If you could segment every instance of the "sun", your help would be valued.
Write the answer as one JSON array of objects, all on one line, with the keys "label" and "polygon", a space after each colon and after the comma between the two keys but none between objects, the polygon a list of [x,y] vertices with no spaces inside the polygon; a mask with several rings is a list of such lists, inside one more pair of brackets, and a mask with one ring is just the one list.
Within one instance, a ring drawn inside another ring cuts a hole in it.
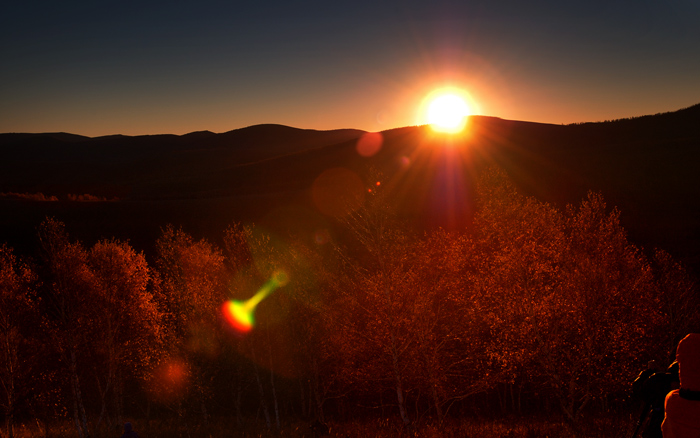
[{"label": "sun", "polygon": [[438,89],[429,94],[424,100],[423,109],[424,114],[423,118],[435,131],[447,133],[457,133],[462,131],[466,125],[468,117],[473,113],[467,102],[469,99],[464,91],[456,89]]}]

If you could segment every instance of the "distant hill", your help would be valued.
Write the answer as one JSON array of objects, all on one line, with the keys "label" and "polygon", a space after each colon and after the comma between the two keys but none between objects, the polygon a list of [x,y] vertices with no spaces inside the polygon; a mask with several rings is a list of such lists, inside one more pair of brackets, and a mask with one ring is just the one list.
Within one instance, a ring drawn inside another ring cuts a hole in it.
[{"label": "distant hill", "polygon": [[[505,169],[524,192],[560,206],[580,202],[588,190],[601,191],[609,204],[621,208],[623,222],[633,240],[647,248],[662,247],[700,271],[698,248],[700,240],[700,104],[680,111],[621,120],[565,126],[506,120],[474,115],[464,137],[450,137],[433,133],[428,127],[407,127],[382,132],[382,150],[368,158],[357,153],[356,147],[363,130],[313,131],[277,125],[259,125],[218,134],[205,131],[181,135],[85,137],[66,133],[28,134],[0,134],[0,193],[40,194],[57,197],[60,201],[32,201],[6,197],[0,200],[0,239],[19,246],[28,239],[43,216],[50,214],[71,223],[85,239],[115,236],[146,245],[166,222],[184,225],[195,234],[219,233],[230,220],[266,222],[283,232],[295,228],[323,226],[326,220],[316,211],[310,190],[319,175],[330,169],[343,168],[363,177],[370,166],[383,172],[387,186],[408,218],[420,227],[467,227],[473,207],[473,182],[480,171],[493,163]],[[68,195],[91,195],[80,199],[119,199],[113,202],[68,202]]]},{"label": "distant hill", "polygon": [[160,198],[164,194],[151,192],[144,194],[154,186],[159,187],[164,181],[185,180],[229,166],[254,162],[358,138],[363,131],[352,130],[314,131],[278,125],[257,125],[220,134],[197,132],[179,136],[172,135],[124,136],[118,135],[92,138],[62,133],[38,134],[0,134],[0,192],[48,192],[58,196],[76,192],[123,198]]}]

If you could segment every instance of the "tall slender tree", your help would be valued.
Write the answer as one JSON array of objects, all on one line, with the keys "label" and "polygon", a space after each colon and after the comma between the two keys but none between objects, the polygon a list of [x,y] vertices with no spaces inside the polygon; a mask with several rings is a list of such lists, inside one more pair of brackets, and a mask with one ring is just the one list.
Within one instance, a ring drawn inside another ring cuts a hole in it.
[{"label": "tall slender tree", "polygon": [[414,242],[413,237],[403,228],[395,215],[386,193],[375,188],[360,207],[348,212],[338,218],[350,238],[346,247],[337,246],[338,268],[334,274],[328,278],[327,284],[338,300],[335,305],[338,313],[328,315],[342,335],[337,339],[343,343],[335,347],[341,355],[355,354],[343,360],[352,368],[345,370],[347,377],[354,376],[359,387],[370,384],[378,394],[384,391],[384,385],[388,385],[394,393],[399,415],[404,425],[409,425],[411,421],[407,407],[407,388],[412,360],[409,356],[415,354],[414,339],[410,334],[411,319],[409,307],[415,304],[411,279],[414,260],[412,251]]},{"label": "tall slender tree", "polygon": [[101,401],[101,409],[97,424],[98,426],[108,413],[108,405],[111,401],[111,419],[120,422],[123,412],[124,383],[129,379],[142,379],[155,362],[161,349],[164,329],[161,313],[148,287],[150,274],[144,255],[137,253],[128,243],[115,240],[97,242],[88,253],[88,264],[95,278],[95,290],[93,304],[95,336],[93,337],[95,358],[93,367]]},{"label": "tall slender tree", "polygon": [[14,438],[14,421],[20,399],[29,396],[28,391],[30,387],[29,381],[36,370],[36,359],[32,352],[36,345],[32,345],[32,332],[39,324],[39,320],[34,293],[36,277],[33,271],[15,256],[12,249],[3,244],[0,248],[0,387],[2,394],[0,404],[4,412],[6,437]]},{"label": "tall slender tree", "polygon": [[39,241],[42,249],[41,256],[43,272],[42,293],[44,306],[47,317],[47,330],[54,346],[60,354],[65,366],[66,380],[69,384],[72,401],[73,420],[80,438],[89,437],[90,432],[79,369],[87,360],[90,334],[94,333],[91,326],[94,320],[91,316],[93,305],[94,277],[87,263],[88,255],[81,243],[70,240],[63,223],[52,218],[47,218],[39,227]]},{"label": "tall slender tree", "polygon": [[186,361],[193,374],[190,387],[190,392],[205,424],[208,422],[209,412],[207,405],[212,395],[214,378],[219,367],[215,359],[220,351],[219,339],[220,327],[219,310],[226,297],[226,279],[223,256],[220,249],[204,239],[196,240],[182,230],[169,225],[164,228],[157,242],[157,255],[156,264],[159,274],[159,296],[164,304],[168,322],[168,332],[166,336],[171,349],[170,355]]}]

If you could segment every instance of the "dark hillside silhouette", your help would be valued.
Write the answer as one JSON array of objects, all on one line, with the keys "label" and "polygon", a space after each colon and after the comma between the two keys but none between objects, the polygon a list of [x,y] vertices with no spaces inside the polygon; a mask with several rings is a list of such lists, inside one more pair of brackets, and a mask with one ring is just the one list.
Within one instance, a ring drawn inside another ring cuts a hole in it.
[{"label": "dark hillside silhouette", "polygon": [[[358,138],[363,131],[351,130],[315,131],[299,129],[278,125],[257,125],[220,134],[198,132],[180,136],[170,135],[126,136],[118,135],[90,138],[65,134],[0,134],[0,154],[3,170],[0,183],[3,192],[49,191],[57,193],[75,191],[97,191],[106,196],[114,195],[121,197],[141,197],[139,190],[142,184],[158,184],[170,180],[185,180],[200,173],[206,174],[222,166],[247,163]],[[160,192],[151,196],[160,199]]]},{"label": "dark hillside silhouette", "polygon": [[[698,270],[700,264],[695,249],[700,242],[700,187],[700,104],[675,112],[605,122],[557,125],[505,120],[493,117],[472,116],[466,137],[460,139],[437,135],[426,127],[406,127],[383,132],[383,147],[372,157],[360,156],[355,149],[362,130],[311,131],[276,125],[259,125],[218,134],[205,131],[179,135],[85,137],[69,134],[0,134],[0,193],[38,193],[59,198],[59,203],[1,200],[0,240],[11,240],[16,246],[47,213],[85,225],[86,238],[93,223],[101,222],[101,232],[139,241],[139,233],[146,233],[150,242],[157,228],[170,221],[206,234],[207,229],[235,220],[260,220],[286,205],[314,210],[309,188],[325,170],[341,167],[363,176],[369,166],[382,170],[405,215],[419,226],[467,227],[473,207],[472,182],[482,169],[495,164],[504,169],[523,192],[560,206],[577,203],[589,190],[598,191],[622,211],[622,222],[633,240],[648,248],[663,247]],[[84,204],[65,202],[68,196],[87,194],[119,201]]]}]

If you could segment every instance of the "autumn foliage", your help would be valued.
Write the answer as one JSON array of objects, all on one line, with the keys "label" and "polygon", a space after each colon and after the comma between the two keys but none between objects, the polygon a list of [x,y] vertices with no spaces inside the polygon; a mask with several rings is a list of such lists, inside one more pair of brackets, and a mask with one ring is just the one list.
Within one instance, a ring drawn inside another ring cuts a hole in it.
[{"label": "autumn foliage", "polygon": [[[335,218],[333,238],[310,242],[299,236],[275,236],[259,228],[233,223],[222,235],[220,244],[192,236],[183,230],[166,224],[151,256],[137,251],[126,241],[102,240],[89,245],[72,239],[62,222],[48,217],[38,228],[38,253],[22,258],[6,246],[0,246],[0,399],[7,436],[13,436],[14,424],[34,419],[44,424],[68,418],[82,438],[129,418],[150,416],[206,426],[212,416],[232,417],[241,425],[247,415],[264,419],[267,428],[279,427],[283,415],[314,419],[368,415],[394,416],[407,426],[427,416],[439,421],[485,408],[502,413],[556,412],[575,424],[585,412],[629,401],[629,383],[650,358],[668,364],[678,338],[700,326],[695,280],[666,252],[647,253],[628,240],[617,209],[608,207],[600,194],[591,193],[578,205],[561,209],[520,194],[503,174],[491,170],[479,180],[473,226],[460,232],[435,230],[420,234],[404,225],[398,217],[387,194],[375,186],[363,204]],[[256,325],[248,335],[234,332],[219,312],[227,299],[246,299],[279,271],[290,279],[257,308]]]}]

